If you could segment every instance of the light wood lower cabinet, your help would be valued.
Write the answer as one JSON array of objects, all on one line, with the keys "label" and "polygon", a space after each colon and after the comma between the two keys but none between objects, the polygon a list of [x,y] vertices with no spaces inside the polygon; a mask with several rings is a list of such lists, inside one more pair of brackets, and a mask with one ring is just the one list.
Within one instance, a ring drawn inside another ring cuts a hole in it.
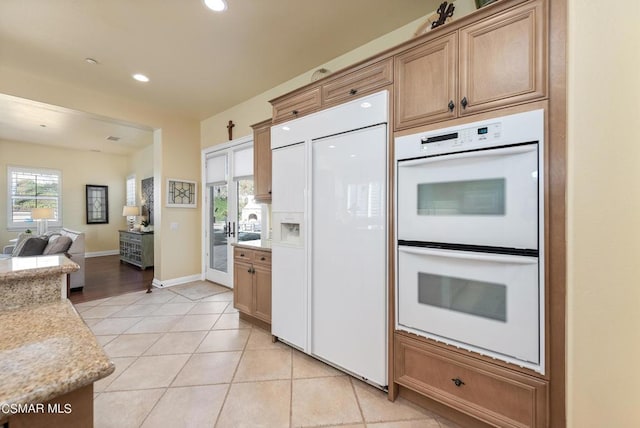
[{"label": "light wood lower cabinet", "polygon": [[418,339],[395,332],[395,350],[394,381],[401,385],[494,426],[505,427],[547,427],[548,383],[544,380],[523,374],[439,347]]},{"label": "light wood lower cabinet", "polygon": [[258,319],[268,324],[272,323],[271,322],[271,253],[268,251],[245,249],[236,247],[234,250],[234,307],[245,314]]}]

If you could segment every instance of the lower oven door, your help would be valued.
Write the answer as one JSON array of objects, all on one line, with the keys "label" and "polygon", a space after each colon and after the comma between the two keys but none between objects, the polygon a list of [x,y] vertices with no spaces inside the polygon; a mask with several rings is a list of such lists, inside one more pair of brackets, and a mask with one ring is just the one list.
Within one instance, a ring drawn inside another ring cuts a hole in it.
[{"label": "lower oven door", "polygon": [[527,362],[537,366],[540,362],[540,305],[538,259],[534,257],[490,254],[400,246],[398,250],[397,328],[507,361]]}]

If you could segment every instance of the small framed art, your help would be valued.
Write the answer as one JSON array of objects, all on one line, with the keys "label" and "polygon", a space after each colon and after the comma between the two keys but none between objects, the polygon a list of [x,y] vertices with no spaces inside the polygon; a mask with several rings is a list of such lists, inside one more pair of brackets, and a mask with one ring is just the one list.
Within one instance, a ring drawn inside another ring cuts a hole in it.
[{"label": "small framed art", "polygon": [[108,213],[108,186],[104,185],[86,185],[86,224],[106,224],[109,222]]},{"label": "small framed art", "polygon": [[197,183],[194,181],[175,179],[167,179],[167,198],[166,207],[197,208]]}]

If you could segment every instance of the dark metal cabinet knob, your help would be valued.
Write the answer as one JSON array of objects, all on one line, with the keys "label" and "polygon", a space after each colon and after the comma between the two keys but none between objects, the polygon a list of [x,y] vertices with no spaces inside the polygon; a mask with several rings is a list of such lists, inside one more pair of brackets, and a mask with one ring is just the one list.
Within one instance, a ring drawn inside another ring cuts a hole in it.
[{"label": "dark metal cabinet knob", "polygon": [[264,261],[266,260],[265,257],[260,257],[262,258],[259,260]]},{"label": "dark metal cabinet knob", "polygon": [[454,383],[456,387],[460,387],[465,384],[461,379],[457,378],[455,378],[451,379],[453,383]]},{"label": "dark metal cabinet knob", "polygon": [[466,97],[463,97],[462,101],[461,99],[461,104],[463,108],[466,108],[468,104],[468,101]]},{"label": "dark metal cabinet knob", "polygon": [[349,95],[353,95],[357,94],[358,90],[356,89],[351,89],[349,93],[351,94]]},{"label": "dark metal cabinet knob", "polygon": [[451,99],[448,104],[448,110],[452,112],[454,110],[455,106],[454,102]]},{"label": "dark metal cabinet knob", "polygon": [[292,113],[294,115],[298,115],[298,110],[293,110]]}]

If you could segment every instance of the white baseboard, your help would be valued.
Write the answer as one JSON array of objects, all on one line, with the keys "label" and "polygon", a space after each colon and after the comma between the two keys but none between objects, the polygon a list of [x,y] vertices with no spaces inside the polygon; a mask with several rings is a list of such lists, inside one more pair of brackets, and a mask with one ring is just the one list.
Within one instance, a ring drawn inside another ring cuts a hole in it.
[{"label": "white baseboard", "polygon": [[99,257],[104,256],[119,255],[119,250],[115,249],[117,250],[111,250],[92,252],[86,252],[85,254],[85,258]]},{"label": "white baseboard", "polygon": [[157,288],[167,288],[173,286],[195,281],[203,280],[204,278],[202,274],[195,274],[193,275],[170,279],[161,281],[156,278],[153,278],[152,285]]}]

